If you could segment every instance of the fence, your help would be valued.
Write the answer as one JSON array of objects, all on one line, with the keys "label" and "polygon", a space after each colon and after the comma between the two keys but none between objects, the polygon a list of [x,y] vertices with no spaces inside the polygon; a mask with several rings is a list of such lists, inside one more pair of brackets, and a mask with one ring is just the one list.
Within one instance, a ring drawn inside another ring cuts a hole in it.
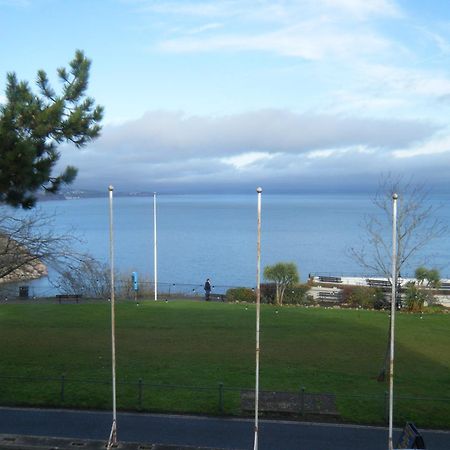
[{"label": "fence", "polygon": [[[0,299],[33,298],[31,299],[49,298],[62,293],[60,288],[56,285],[51,284],[48,280],[43,280],[26,281],[19,283],[0,283]],[[177,283],[158,282],[158,298],[164,299],[178,297],[190,298],[203,297],[204,293],[203,284],[175,282]],[[115,284],[115,288],[118,296],[124,298],[134,298],[134,293],[131,282],[127,280],[118,280]],[[152,298],[154,293],[154,283],[150,281],[140,281],[139,286],[138,297]],[[239,287],[228,285],[213,285],[211,295],[223,296],[228,289]],[[92,292],[84,293],[82,287],[77,294],[84,295],[89,298],[98,298],[98,295]],[[111,289],[104,287],[103,291],[108,294]]]},{"label": "fence", "polygon": [[[241,402],[241,393],[252,389],[227,386],[221,382],[211,386],[199,386],[172,384],[151,383],[140,378],[132,381],[117,380],[117,399],[119,408],[127,410],[162,412],[197,413],[217,415],[242,415]],[[111,408],[111,380],[71,378],[63,374],[55,377],[23,376],[0,376],[0,405],[67,407],[107,409]],[[415,420],[423,426],[448,428],[447,418],[450,414],[450,398],[406,395],[395,395],[395,420],[400,425],[409,420]],[[335,394],[337,410],[342,420],[362,423],[386,424],[388,419],[388,393],[378,394],[354,395]],[[305,393],[313,394],[302,386],[297,392],[302,399]],[[297,416],[308,416],[300,407]],[[326,421],[326,416],[320,417],[320,413],[315,415]]]},{"label": "fence", "polygon": [[[111,389],[111,380],[71,378],[63,374],[59,376],[54,377],[36,376],[0,376],[0,403],[7,405],[15,404],[24,405],[43,405],[63,407],[71,406],[99,408],[110,407]],[[116,380],[118,403],[123,409],[169,411],[184,410],[183,404],[187,399],[194,412],[204,412],[218,414],[225,414],[224,402],[225,392],[239,393],[241,389],[227,387],[221,382],[214,386],[197,386],[173,384],[165,384],[146,382],[141,378],[134,381]],[[180,406],[174,405],[174,400],[180,401]]]}]

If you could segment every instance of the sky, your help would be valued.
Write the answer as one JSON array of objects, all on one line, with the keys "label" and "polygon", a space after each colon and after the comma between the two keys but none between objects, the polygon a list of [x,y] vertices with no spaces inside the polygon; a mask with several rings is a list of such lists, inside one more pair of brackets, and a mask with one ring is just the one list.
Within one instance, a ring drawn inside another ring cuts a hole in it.
[{"label": "sky", "polygon": [[63,144],[59,168],[70,164],[80,168],[74,188],[104,190],[112,183],[118,191],[137,191],[181,193],[210,192],[252,192],[259,185],[267,192],[310,192],[371,191],[385,174],[410,177],[438,191],[446,192],[450,158],[450,2],[439,0],[241,0],[206,1],[177,0],[0,0],[0,103],[5,101],[4,92],[6,73],[14,70],[19,78],[34,83],[37,71],[44,68],[57,88],[56,68],[67,65],[79,48],[92,60],[89,95],[105,108],[102,136],[82,150]]}]

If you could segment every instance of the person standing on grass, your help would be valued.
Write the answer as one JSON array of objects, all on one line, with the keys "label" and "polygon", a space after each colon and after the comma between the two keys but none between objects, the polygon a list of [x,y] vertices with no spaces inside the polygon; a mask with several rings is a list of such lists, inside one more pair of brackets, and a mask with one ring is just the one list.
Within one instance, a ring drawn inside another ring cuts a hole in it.
[{"label": "person standing on grass", "polygon": [[211,285],[210,280],[211,279],[207,278],[205,284],[204,283],[205,297],[205,301],[209,301],[210,299]]}]

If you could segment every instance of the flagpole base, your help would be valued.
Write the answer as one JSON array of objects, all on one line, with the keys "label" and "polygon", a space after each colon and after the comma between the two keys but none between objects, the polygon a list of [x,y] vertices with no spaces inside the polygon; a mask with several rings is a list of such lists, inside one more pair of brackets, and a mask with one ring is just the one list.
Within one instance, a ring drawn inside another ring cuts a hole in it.
[{"label": "flagpole base", "polygon": [[117,433],[116,422],[117,421],[113,420],[110,434],[106,448],[109,450],[116,446],[117,446]]}]

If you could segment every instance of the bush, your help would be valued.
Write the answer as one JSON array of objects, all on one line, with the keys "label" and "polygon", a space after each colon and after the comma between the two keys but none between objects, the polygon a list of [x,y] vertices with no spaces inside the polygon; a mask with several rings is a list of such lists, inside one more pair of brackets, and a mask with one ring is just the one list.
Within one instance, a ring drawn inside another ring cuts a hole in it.
[{"label": "bush", "polygon": [[374,302],[373,307],[376,310],[388,309],[390,306],[390,301],[386,300],[386,298],[383,292],[380,290],[382,295],[378,296],[377,297]]},{"label": "bush", "polygon": [[[286,289],[283,302],[285,304],[309,304],[311,301],[307,294],[310,288],[310,286],[306,284],[297,284]],[[261,284],[261,301],[265,303],[276,304],[276,285],[273,283],[268,283],[266,284]]]},{"label": "bush", "polygon": [[382,309],[386,304],[384,293],[382,289],[378,288],[359,286],[354,287],[350,286],[346,286],[342,289],[343,293],[343,302],[349,306],[354,307],[359,307],[367,309]]},{"label": "bush", "polygon": [[232,288],[227,290],[226,295],[226,300],[229,302],[241,302],[256,303],[256,294],[253,289],[242,287],[237,288]]},{"label": "bush", "polygon": [[77,267],[73,266],[61,273],[57,283],[60,292],[66,294],[81,294],[86,297],[95,298],[101,298],[105,299],[109,298],[111,291],[110,269],[108,265],[89,257],[84,258],[86,259],[81,260]]},{"label": "bush", "polygon": [[423,289],[418,288],[414,283],[408,283],[405,295],[405,305],[407,310],[413,312],[422,312],[425,302],[432,303],[432,295],[427,292]]},{"label": "bush", "polygon": [[275,304],[276,300],[276,285],[273,283],[266,283],[260,285],[261,293],[261,302],[271,304]]},{"label": "bush", "polygon": [[306,284],[298,284],[291,287],[286,290],[285,294],[284,303],[287,304],[305,304],[310,303],[310,300],[306,293],[310,290],[310,286]]}]

